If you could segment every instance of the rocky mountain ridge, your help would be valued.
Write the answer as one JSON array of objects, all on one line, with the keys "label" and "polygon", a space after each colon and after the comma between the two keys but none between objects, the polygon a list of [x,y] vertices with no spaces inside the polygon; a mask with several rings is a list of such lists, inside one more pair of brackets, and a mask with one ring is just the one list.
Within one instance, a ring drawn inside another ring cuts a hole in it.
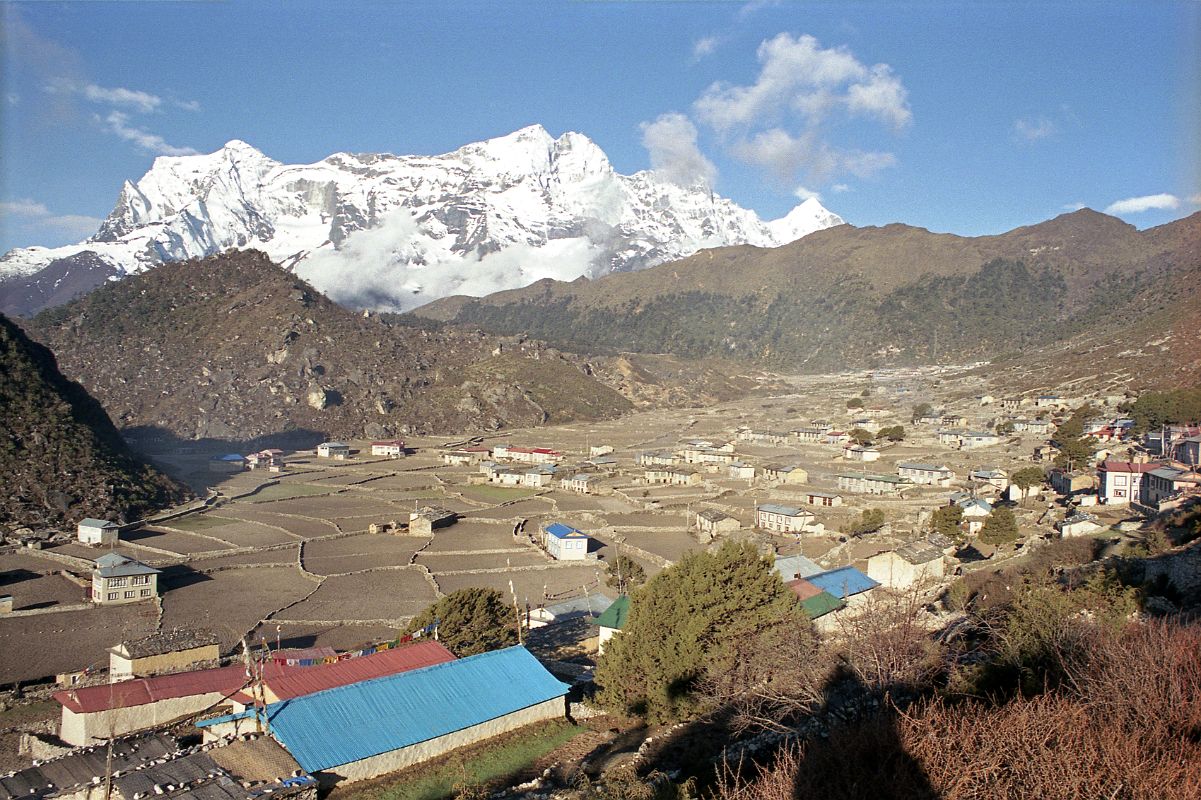
[{"label": "rocky mountain ridge", "polygon": [[212,255],[230,249],[260,249],[337,301],[357,309],[404,310],[452,293],[481,294],[523,286],[546,276],[563,280],[634,270],[686,256],[703,248],[745,243],[768,247],[783,244],[843,221],[810,199],[780,219],[766,222],[701,184],[680,186],[651,171],[618,175],[602,150],[584,135],[570,132],[556,138],[537,125],[437,156],[338,153],[308,165],[282,164],[237,139],[212,154],[158,158],[139,182],[125,182],[115,207],[94,236],[80,244],[50,249],[37,247],[14,250],[0,257],[0,310],[26,315],[89,291],[107,279],[138,273],[162,263]]},{"label": "rocky mountain ridge", "polygon": [[876,228],[834,227],[773,250],[746,246],[714,249],[639,272],[571,282],[546,281],[482,298],[447,298],[411,312],[415,316],[507,334],[524,334],[579,353],[668,353],[687,358],[720,356],[782,369],[813,372],[879,366],[968,361],[1001,353],[1015,353],[1101,327],[1116,318],[1129,326],[1178,303],[1180,287],[1194,285],[1201,267],[1201,213],[1145,232],[1114,218],[1087,209],[996,236],[962,237],[896,224]]},{"label": "rocky mountain ridge", "polygon": [[64,378],[51,351],[29,339],[19,327],[0,314],[0,486],[0,526],[42,528],[70,525],[85,517],[110,519],[121,522],[136,520],[150,512],[188,498],[188,490],[133,456],[102,407],[78,384]]}]

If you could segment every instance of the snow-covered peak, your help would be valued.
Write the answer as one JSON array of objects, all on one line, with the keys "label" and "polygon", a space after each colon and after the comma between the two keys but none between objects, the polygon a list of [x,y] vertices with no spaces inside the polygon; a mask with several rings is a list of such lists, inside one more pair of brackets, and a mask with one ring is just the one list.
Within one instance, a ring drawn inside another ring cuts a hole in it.
[{"label": "snow-covered peak", "polygon": [[15,250],[0,258],[0,279],[37,271],[56,260],[86,251],[124,275],[167,261],[207,255],[233,248],[260,248],[348,306],[404,310],[448,294],[479,294],[522,286],[548,276],[562,280],[642,268],[689,255],[701,248],[744,243],[771,247],[843,221],[813,200],[803,202],[781,219],[767,222],[702,185],[681,187],[648,170],[627,176],[616,173],[603,150],[584,134],[569,131],[555,138],[539,124],[436,156],[337,153],[312,164],[281,164],[238,138],[210,154],[158,158],[140,181],[125,181],[115,206],[98,233],[87,242],[63,248]]}]

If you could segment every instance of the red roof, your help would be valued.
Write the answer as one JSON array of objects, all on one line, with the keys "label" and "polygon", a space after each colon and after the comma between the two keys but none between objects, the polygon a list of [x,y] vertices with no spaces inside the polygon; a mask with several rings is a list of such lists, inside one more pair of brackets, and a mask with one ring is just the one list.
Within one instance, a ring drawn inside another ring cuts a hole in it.
[{"label": "red roof", "polygon": [[[284,699],[453,660],[455,656],[437,641],[427,641],[334,663],[304,667],[269,661],[264,666],[264,679],[276,695]],[[231,698],[248,684],[244,665],[239,664],[225,667],[134,679],[117,683],[61,691],[54,694],[55,699],[73,712],[86,713],[143,705],[168,699],[217,693]],[[277,651],[290,654],[335,653],[331,648],[314,648],[309,650]]]},{"label": "red roof", "polygon": [[77,713],[95,712],[115,708],[123,708],[146,704],[166,699],[214,693],[232,694],[248,682],[243,664],[228,667],[171,674],[146,678],[138,678],[113,684],[88,687],[56,692],[53,697],[68,709]]},{"label": "red roof", "polygon": [[455,656],[438,642],[431,640],[382,651],[373,654],[324,665],[293,669],[278,677],[266,680],[269,687],[280,701],[337,687],[455,660]]},{"label": "red roof", "polygon": [[794,580],[786,582],[785,585],[796,595],[799,600],[803,601],[822,593],[823,589],[802,578],[799,578]]},{"label": "red roof", "polygon": [[1159,468],[1162,464],[1147,462],[1132,462],[1112,460],[1107,460],[1102,464],[1100,469],[1110,472],[1144,473]]}]

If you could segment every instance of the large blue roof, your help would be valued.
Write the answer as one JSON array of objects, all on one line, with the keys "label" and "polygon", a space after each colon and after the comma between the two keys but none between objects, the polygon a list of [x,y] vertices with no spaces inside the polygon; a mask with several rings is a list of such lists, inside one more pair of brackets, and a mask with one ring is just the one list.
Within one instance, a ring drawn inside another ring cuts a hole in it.
[{"label": "large blue roof", "polygon": [[841,599],[873,589],[880,584],[853,566],[846,566],[806,577],[806,580],[837,598]]},{"label": "large blue roof", "polygon": [[311,773],[374,756],[467,728],[566,694],[570,688],[553,677],[526,649],[517,646],[328,690],[268,705],[267,718],[273,733],[305,770]]}]

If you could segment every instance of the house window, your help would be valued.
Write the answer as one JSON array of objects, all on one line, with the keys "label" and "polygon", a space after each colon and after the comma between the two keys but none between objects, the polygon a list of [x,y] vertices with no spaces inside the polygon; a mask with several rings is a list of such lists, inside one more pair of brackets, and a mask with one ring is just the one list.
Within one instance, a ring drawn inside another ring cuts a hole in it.
[{"label": "house window", "polygon": [[107,595],[107,600],[112,601],[116,601],[119,597],[119,592],[108,592]]},{"label": "house window", "polygon": [[109,584],[110,588],[122,587],[126,585],[127,579],[123,577],[118,577],[110,579]]},{"label": "house window", "polygon": [[124,594],[125,599],[130,599],[135,598],[136,594],[135,590],[126,590]]},{"label": "house window", "polygon": [[151,590],[147,588],[140,590],[140,597],[151,597]]},{"label": "house window", "polygon": [[1117,475],[1119,476],[1115,476],[1115,483],[1118,485],[1126,485],[1128,481],[1127,476],[1121,475]]},{"label": "house window", "polygon": [[145,585],[149,584],[150,576],[146,575],[140,576],[132,576],[130,584],[136,586],[141,585]]}]

